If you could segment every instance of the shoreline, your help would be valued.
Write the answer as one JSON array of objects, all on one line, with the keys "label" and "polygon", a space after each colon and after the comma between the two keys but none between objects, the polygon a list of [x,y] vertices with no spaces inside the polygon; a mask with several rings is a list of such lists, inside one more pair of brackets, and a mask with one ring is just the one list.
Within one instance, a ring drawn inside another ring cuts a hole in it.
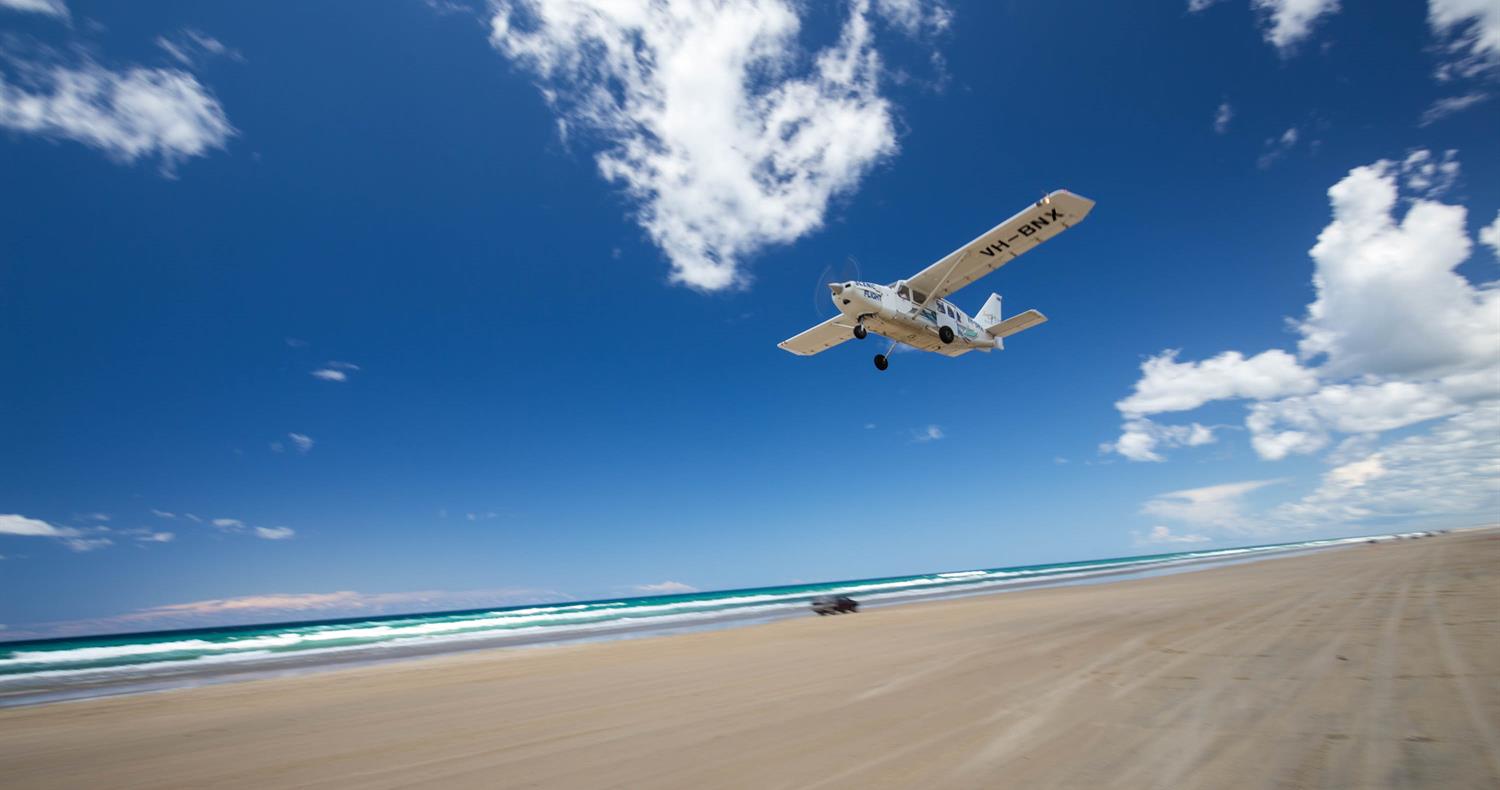
[{"label": "shoreline", "polygon": [[9,786],[236,787],[297,786],[768,787],[1170,786],[1175,787],[1343,786],[1486,787],[1500,785],[1500,630],[1495,627],[1494,601],[1500,600],[1500,534],[1485,531],[1290,556],[1167,575],[876,608],[857,617],[788,619],[759,626],[525,650],[478,651],[315,674],[0,710],[0,754]]},{"label": "shoreline", "polygon": [[[46,673],[0,677],[0,710],[205,687],[223,684],[293,677],[410,662],[451,655],[654,638],[673,635],[752,627],[809,615],[805,606],[768,610],[729,610],[688,623],[605,623],[597,627],[564,632],[511,634],[479,633],[419,644],[364,645],[263,657],[253,661],[200,664],[177,662],[104,668],[57,683]],[[954,600],[1038,589],[1108,583],[1199,571],[1364,545],[1367,540],[1395,540],[1425,533],[1398,533],[1388,535],[1329,540],[1329,544],[1291,548],[1251,547],[1224,550],[1238,553],[1165,560],[1142,567],[1098,567],[1060,575],[998,580],[972,586],[858,596],[863,609],[878,609],[934,601]],[[751,592],[764,588],[724,591],[728,593]]]}]

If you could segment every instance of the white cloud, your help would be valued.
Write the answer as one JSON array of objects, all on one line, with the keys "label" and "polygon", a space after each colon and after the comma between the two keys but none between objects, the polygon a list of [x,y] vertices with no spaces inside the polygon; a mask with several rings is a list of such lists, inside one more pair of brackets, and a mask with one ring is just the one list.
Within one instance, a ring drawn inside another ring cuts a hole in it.
[{"label": "white cloud", "polygon": [[1251,527],[1245,522],[1243,498],[1250,492],[1286,481],[1280,479],[1238,482],[1170,492],[1155,496],[1142,505],[1141,512],[1146,515],[1185,523],[1202,528],[1213,528],[1236,531],[1251,531]]},{"label": "white cloud", "polygon": [[78,534],[76,529],[56,527],[42,520],[30,518],[16,514],[0,514],[0,534],[8,535],[54,537],[70,537]]},{"label": "white cloud", "polygon": [[[1399,162],[1383,161],[1353,169],[1328,191],[1333,217],[1311,250],[1315,299],[1295,323],[1300,360],[1276,348],[1252,357],[1230,351],[1203,362],[1180,362],[1170,352],[1148,361],[1133,394],[1117,404],[1125,423],[1122,438],[1108,448],[1134,460],[1161,460],[1162,435],[1191,425],[1157,426],[1146,415],[1193,409],[1212,401],[1244,398],[1251,448],[1267,461],[1320,452],[1331,466],[1314,492],[1266,511],[1253,520],[1219,519],[1216,528],[1243,532],[1252,521],[1268,531],[1334,527],[1369,519],[1406,520],[1476,517],[1500,498],[1500,281],[1472,282],[1456,271],[1472,253],[1465,207],[1439,201],[1459,176],[1456,156],[1418,151]],[[1239,375],[1257,359],[1276,360],[1277,375],[1253,377],[1258,389],[1246,386]],[[1199,502],[1167,499],[1148,502],[1147,513],[1166,519],[1172,506],[1201,507]],[[1483,244],[1500,248],[1500,218],[1478,233]]]},{"label": "white cloud", "polygon": [[217,99],[191,74],[182,70],[133,67],[120,71],[110,70],[85,56],[75,65],[19,63],[19,83],[16,75],[0,75],[0,127],[54,139],[69,139],[95,148],[124,163],[155,157],[168,174],[179,162],[223,147],[234,132]]},{"label": "white cloud", "polygon": [[1297,329],[1303,336],[1298,348],[1304,359],[1323,358],[1323,375],[1422,376],[1488,367],[1500,362],[1500,333],[1493,331],[1500,314],[1500,289],[1476,288],[1454,270],[1469,256],[1472,246],[1465,229],[1466,209],[1423,198],[1413,200],[1404,217],[1397,218],[1399,166],[1383,161],[1356,169],[1328,191],[1335,215],[1310,252],[1316,264],[1314,282],[1317,295]]},{"label": "white cloud", "polygon": [[113,541],[108,538],[64,538],[62,542],[73,551],[82,553],[113,545]]},{"label": "white cloud", "polygon": [[1313,371],[1301,366],[1292,355],[1284,351],[1272,349],[1247,359],[1240,352],[1230,351],[1200,362],[1177,362],[1179,350],[1168,350],[1146,360],[1141,366],[1142,376],[1136,383],[1134,393],[1115,405],[1127,417],[1195,409],[1211,401],[1237,398],[1262,399],[1313,391],[1317,386],[1317,377]]},{"label": "white cloud", "polygon": [[1152,544],[1186,544],[1208,542],[1210,538],[1200,534],[1186,533],[1188,534],[1173,533],[1169,527],[1162,525],[1156,525],[1144,537],[1135,532],[1137,545]]},{"label": "white cloud", "polygon": [[1227,133],[1234,114],[1233,109],[1229,102],[1225,101],[1220,104],[1215,113],[1213,124],[1214,131],[1218,134],[1223,134]]},{"label": "white cloud", "polygon": [[324,365],[328,368],[337,370],[354,371],[358,371],[361,369],[359,365],[347,361],[331,360]]},{"label": "white cloud", "polygon": [[218,57],[226,57],[235,61],[243,61],[241,54],[213,37],[193,29],[186,29],[171,36],[158,36],[155,41],[156,45],[172,58],[185,66],[191,66],[201,60]]},{"label": "white cloud", "polygon": [[1257,167],[1262,170],[1270,168],[1277,161],[1283,157],[1295,147],[1301,135],[1297,127],[1290,127],[1280,135],[1265,139],[1263,146],[1263,151],[1257,161]]},{"label": "white cloud", "polygon": [[152,508],[149,512],[161,518],[172,519],[177,516],[173,513]]},{"label": "white cloud", "polygon": [[1438,78],[1471,77],[1500,69],[1500,5],[1492,0],[1428,0],[1428,22],[1434,36],[1440,40],[1451,59],[1440,66],[1438,72]]},{"label": "white cloud", "polygon": [[1311,33],[1313,27],[1320,18],[1337,12],[1341,9],[1338,0],[1251,0],[1252,7],[1261,15],[1265,40],[1278,48],[1284,55]]},{"label": "white cloud", "polygon": [[1126,419],[1120,438],[1114,443],[1101,445],[1102,452],[1116,452],[1131,460],[1138,461],[1163,461],[1166,459],[1156,450],[1184,446],[1201,446],[1215,442],[1216,438],[1212,429],[1196,422],[1186,425],[1162,425],[1144,417]]},{"label": "white cloud", "polygon": [[346,373],[342,371],[326,368],[313,370],[310,375],[321,380],[327,381],[342,382],[346,381],[348,377]]},{"label": "white cloud", "polygon": [[1217,4],[1221,0],[1188,0],[1188,11],[1191,13],[1197,13]]},{"label": "white cloud", "polygon": [[1500,259],[1500,212],[1497,212],[1496,219],[1489,225],[1480,230],[1479,237],[1480,241],[1491,249],[1494,255]]},{"label": "white cloud", "polygon": [[501,589],[457,591],[436,590],[378,593],[343,591],[316,593],[271,593],[161,605],[108,617],[16,627],[7,637],[28,638],[106,633],[124,630],[195,627],[264,621],[281,618],[306,618],[310,613],[323,617],[354,616],[549,603],[570,599],[565,593],[542,589],[507,588]]},{"label": "white cloud", "polygon": [[928,426],[920,432],[914,434],[913,441],[920,443],[924,443],[943,439],[946,436],[940,426],[934,424]]},{"label": "white cloud", "polygon": [[0,0],[0,8],[21,12],[36,13],[67,19],[70,14],[63,0]]},{"label": "white cloud", "polygon": [[649,595],[661,595],[682,594],[698,592],[698,588],[677,581],[665,581],[660,583],[637,585],[633,589],[637,592]]},{"label": "white cloud", "polygon": [[241,520],[232,518],[214,518],[210,523],[215,527],[227,531],[237,531],[242,529],[246,526]]},{"label": "white cloud", "polygon": [[165,543],[173,541],[175,537],[175,533],[164,531],[142,530],[133,530],[128,532],[136,541],[144,543]]},{"label": "white cloud", "polygon": [[303,434],[293,432],[288,434],[288,438],[292,441],[299,453],[305,454],[314,446],[315,442],[311,437]]},{"label": "white cloud", "polygon": [[1447,117],[1484,102],[1491,98],[1491,94],[1481,91],[1475,91],[1466,94],[1438,99],[1423,113],[1419,125],[1425,127],[1433,124]]},{"label": "white cloud", "polygon": [[605,146],[595,159],[603,177],[623,188],[637,203],[637,220],[670,261],[672,281],[708,291],[744,283],[743,260],[768,246],[789,243],[821,227],[831,199],[853,191],[870,168],[897,149],[891,104],[879,91],[881,59],[874,45],[872,18],[882,18],[897,29],[942,29],[950,14],[936,2],[851,0],[837,42],[807,57],[800,47],[802,6],[785,0],[726,0],[708,4],[692,0],[496,0],[490,43],[534,77],[544,97],[557,113],[565,140],[575,128],[598,134]]},{"label": "white cloud", "polygon": [[296,532],[292,528],[280,526],[274,527],[256,527],[254,531],[257,537],[269,540],[281,540],[293,538]]}]

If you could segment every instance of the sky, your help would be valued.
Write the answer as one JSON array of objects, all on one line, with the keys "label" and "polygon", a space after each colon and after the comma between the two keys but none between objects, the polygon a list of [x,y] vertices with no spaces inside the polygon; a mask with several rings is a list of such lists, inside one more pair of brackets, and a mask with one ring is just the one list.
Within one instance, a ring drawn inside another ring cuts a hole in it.
[{"label": "sky", "polygon": [[[1500,7],[1484,0],[1420,0],[1342,7],[1337,0],[1192,0],[1182,3],[973,3],[954,0],[523,0],[292,4],[0,0],[0,463],[0,639],[442,609],[917,573],[1485,524],[1500,512]],[[874,369],[875,338],[796,358],[775,344],[832,315],[825,280],[905,278],[1058,187],[1098,201],[1087,221],[953,297],[972,314],[996,291],[1010,313],[1036,307],[1051,319],[991,355],[895,354],[888,372]]]}]

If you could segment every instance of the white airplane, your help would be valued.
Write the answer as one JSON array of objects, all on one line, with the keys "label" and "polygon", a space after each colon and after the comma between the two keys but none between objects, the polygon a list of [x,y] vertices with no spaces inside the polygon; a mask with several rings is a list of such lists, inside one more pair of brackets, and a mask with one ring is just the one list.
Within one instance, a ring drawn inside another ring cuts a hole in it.
[{"label": "white airplane", "polygon": [[874,357],[875,366],[882,371],[888,368],[888,354],[899,343],[953,357],[975,350],[1003,349],[1004,338],[1045,322],[1047,318],[1034,308],[1002,321],[1001,296],[993,293],[973,319],[944,298],[1083,220],[1094,206],[1094,201],[1060,189],[908,279],[884,286],[860,281],[827,284],[840,314],[777,345],[792,353],[805,356],[816,354],[853,338],[862,339],[871,331],[891,339],[890,349]]}]

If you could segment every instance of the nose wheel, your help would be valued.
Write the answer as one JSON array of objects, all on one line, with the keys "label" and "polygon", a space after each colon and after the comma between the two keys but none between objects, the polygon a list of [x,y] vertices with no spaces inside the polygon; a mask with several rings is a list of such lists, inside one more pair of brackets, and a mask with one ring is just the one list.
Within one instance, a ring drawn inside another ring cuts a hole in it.
[{"label": "nose wheel", "polygon": [[888,367],[889,363],[887,356],[884,354],[877,354],[874,358],[874,364],[877,369],[884,372]]},{"label": "nose wheel", "polygon": [[856,324],[852,331],[853,335],[856,339],[865,339],[869,332],[862,322]]}]

